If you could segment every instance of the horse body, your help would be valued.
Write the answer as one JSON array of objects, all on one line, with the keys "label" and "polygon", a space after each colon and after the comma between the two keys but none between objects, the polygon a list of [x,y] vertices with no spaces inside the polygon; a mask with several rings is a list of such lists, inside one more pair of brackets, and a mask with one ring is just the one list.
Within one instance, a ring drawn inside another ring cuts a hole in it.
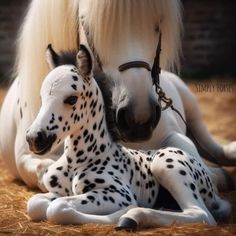
[{"label": "horse body", "polygon": [[[134,229],[138,226],[142,226],[143,215],[145,220],[145,226],[158,226],[171,224],[175,222],[184,223],[200,223],[205,222],[211,225],[216,225],[214,217],[221,219],[227,217],[230,213],[230,205],[219,197],[210,176],[210,172],[201,159],[183,151],[177,148],[166,148],[156,151],[143,152],[129,149],[114,142],[108,129],[103,98],[102,94],[96,82],[92,76],[91,56],[86,47],[82,46],[77,56],[77,68],[73,65],[57,65],[57,60],[53,63],[56,67],[44,80],[41,91],[42,105],[35,120],[27,132],[27,140],[31,149],[35,154],[42,155],[52,150],[66,139],[64,153],[55,163],[48,167],[43,176],[44,184],[49,193],[35,195],[28,202],[28,212],[33,220],[50,220],[57,223],[67,224],[96,223],[117,223],[120,216],[118,227]],[[182,211],[176,212],[146,209],[155,207],[155,205],[159,189],[159,183],[166,187],[175,197]]]}]

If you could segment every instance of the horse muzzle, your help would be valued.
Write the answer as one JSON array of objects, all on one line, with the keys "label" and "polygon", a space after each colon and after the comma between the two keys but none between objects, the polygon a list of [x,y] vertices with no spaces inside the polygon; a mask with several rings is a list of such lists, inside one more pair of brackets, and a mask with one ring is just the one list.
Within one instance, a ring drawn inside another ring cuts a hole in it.
[{"label": "horse muzzle", "polygon": [[38,132],[28,133],[26,136],[26,141],[28,142],[30,151],[37,155],[43,155],[47,153],[51,150],[53,144],[56,140],[57,138],[56,134],[49,134],[48,136],[47,132],[41,129],[42,130],[36,131]]},{"label": "horse muzzle", "polygon": [[150,110],[149,115],[143,114],[142,115],[144,121],[140,122],[140,121],[135,119],[135,115],[136,115],[133,111],[132,106],[128,105],[118,107],[116,115],[117,128],[118,127],[121,139],[126,142],[136,142],[145,141],[151,138],[153,131],[156,127],[160,119],[161,115],[161,107],[157,102],[153,102],[150,106]]}]

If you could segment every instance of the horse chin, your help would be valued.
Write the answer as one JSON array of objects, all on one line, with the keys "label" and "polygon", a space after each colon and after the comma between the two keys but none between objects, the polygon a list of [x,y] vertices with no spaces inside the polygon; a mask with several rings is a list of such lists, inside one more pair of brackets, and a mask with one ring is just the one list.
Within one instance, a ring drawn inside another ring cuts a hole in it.
[{"label": "horse chin", "polygon": [[133,130],[135,131],[124,132],[120,132],[120,136],[122,141],[127,142],[133,142],[131,143],[140,142],[144,142],[148,140],[152,137],[152,131],[148,130],[144,131],[145,130]]}]

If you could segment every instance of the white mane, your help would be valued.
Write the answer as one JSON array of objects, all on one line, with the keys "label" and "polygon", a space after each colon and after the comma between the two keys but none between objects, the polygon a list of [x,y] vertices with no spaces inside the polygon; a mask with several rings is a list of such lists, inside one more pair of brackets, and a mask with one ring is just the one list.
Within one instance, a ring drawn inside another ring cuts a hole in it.
[{"label": "white mane", "polygon": [[29,116],[33,119],[37,113],[40,104],[39,93],[42,82],[49,70],[46,61],[45,53],[48,44],[51,43],[56,50],[62,50],[75,49],[77,46],[77,27],[74,15],[70,1],[60,0],[33,0],[31,4],[20,33],[19,40],[17,64],[17,74],[20,80],[21,92],[21,102],[27,101]]},{"label": "white mane", "polygon": [[125,42],[131,39],[128,37],[138,37],[143,41],[143,45],[152,43],[157,44],[153,29],[159,26],[162,32],[162,55],[161,60],[162,68],[168,69],[178,64],[178,58],[180,46],[180,37],[182,25],[181,16],[181,7],[180,0],[81,0],[33,0],[31,4],[20,34],[17,64],[17,75],[19,76],[21,89],[21,102],[28,102],[28,110],[30,119],[33,119],[38,111],[39,105],[39,91],[43,79],[48,72],[48,68],[45,59],[45,49],[50,42],[56,50],[77,49],[77,42],[79,19],[79,4],[83,4],[88,10],[85,15],[85,22],[89,29],[96,49],[104,62],[108,61],[109,56],[109,52],[116,53],[120,48],[125,47]]}]

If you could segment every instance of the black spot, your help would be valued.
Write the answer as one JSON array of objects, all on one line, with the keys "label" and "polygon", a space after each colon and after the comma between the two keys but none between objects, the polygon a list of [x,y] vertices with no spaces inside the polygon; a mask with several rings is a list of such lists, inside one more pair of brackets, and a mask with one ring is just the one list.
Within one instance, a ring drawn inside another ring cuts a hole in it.
[{"label": "black spot", "polygon": [[91,173],[92,172],[98,171],[96,170],[99,168],[95,167],[91,169]]},{"label": "black spot", "polygon": [[95,197],[93,196],[87,196],[88,199],[92,202],[96,201],[95,200]]},{"label": "black spot", "polygon": [[54,175],[52,175],[50,181],[51,188],[52,186],[53,188],[57,186],[58,186],[58,177]]},{"label": "black spot", "polygon": [[173,162],[173,159],[169,158],[165,160],[167,161],[165,162],[169,163]]},{"label": "black spot", "polygon": [[96,181],[94,182],[100,184],[105,183],[105,180],[103,179],[97,178],[93,181]]},{"label": "black spot", "polygon": [[119,166],[117,165],[112,165],[113,168],[117,170],[119,169]]},{"label": "black spot", "polygon": [[83,133],[83,137],[86,137],[88,134],[88,130],[86,129]]},{"label": "black spot", "polygon": [[184,176],[186,175],[186,172],[184,170],[180,170],[179,173]]},{"label": "black spot", "polygon": [[196,193],[193,193],[193,197],[197,200],[198,200],[198,195],[197,197]]},{"label": "black spot", "polygon": [[105,166],[108,164],[108,161],[106,160],[102,163],[104,167]]},{"label": "black spot", "polygon": [[64,168],[61,166],[62,167],[57,167],[56,169],[60,171]]},{"label": "black spot", "polygon": [[99,159],[94,162],[95,165],[99,165],[101,162],[101,160]]},{"label": "black spot", "polygon": [[167,168],[171,169],[175,167],[171,164],[169,164],[168,163]]},{"label": "black spot", "polygon": [[72,87],[72,88],[77,91],[77,86],[74,84],[70,86]]},{"label": "black spot", "polygon": [[81,203],[83,205],[87,204],[89,202],[85,200],[82,200]]},{"label": "black spot", "polygon": [[79,157],[83,155],[85,153],[83,152],[85,151],[81,150],[77,152],[76,156]]},{"label": "black spot", "polygon": [[21,109],[20,107],[20,117],[22,120],[23,116],[22,107]]},{"label": "black spot", "polygon": [[86,174],[85,173],[81,173],[79,177],[79,179],[83,179],[81,178],[85,177]]},{"label": "black spot", "polygon": [[96,187],[96,184],[92,183],[90,184],[89,184],[83,188],[82,192],[85,193],[89,191],[90,191]]},{"label": "black spot", "polygon": [[193,172],[193,169],[192,168],[186,160],[185,163],[187,165],[191,172]]},{"label": "black spot", "polygon": [[184,166],[186,166],[184,162],[180,160],[177,161]]},{"label": "black spot", "polygon": [[96,130],[97,129],[97,125],[96,122],[93,126],[93,130]]},{"label": "black spot", "polygon": [[209,192],[208,196],[211,198],[213,198],[213,196],[212,192]]},{"label": "black spot", "polygon": [[181,150],[177,150],[177,153],[181,155],[185,155],[184,154]]},{"label": "black spot", "polygon": [[68,173],[66,172],[64,172],[64,176],[67,177],[68,177]]},{"label": "black spot", "polygon": [[115,202],[114,198],[110,196],[109,199],[112,203],[116,203]]},{"label": "black spot", "polygon": [[194,191],[196,190],[196,186],[192,183],[190,185],[191,190]]},{"label": "black spot", "polygon": [[100,135],[101,139],[102,137],[103,139],[105,132],[104,128]]},{"label": "black spot", "polygon": [[67,160],[70,165],[72,162],[72,158],[71,158],[67,156]]},{"label": "black spot", "polygon": [[123,206],[128,207],[130,205],[128,203],[122,202]]},{"label": "black spot", "polygon": [[161,157],[162,157],[166,154],[164,153],[162,153],[158,156]]},{"label": "black spot", "polygon": [[103,152],[105,151],[106,145],[102,144],[100,147],[100,151]]},{"label": "black spot", "polygon": [[130,196],[126,194],[125,196],[127,200],[127,201],[131,202],[131,197]]},{"label": "black spot", "polygon": [[74,81],[78,81],[78,77],[76,76],[72,76],[72,78]]}]

